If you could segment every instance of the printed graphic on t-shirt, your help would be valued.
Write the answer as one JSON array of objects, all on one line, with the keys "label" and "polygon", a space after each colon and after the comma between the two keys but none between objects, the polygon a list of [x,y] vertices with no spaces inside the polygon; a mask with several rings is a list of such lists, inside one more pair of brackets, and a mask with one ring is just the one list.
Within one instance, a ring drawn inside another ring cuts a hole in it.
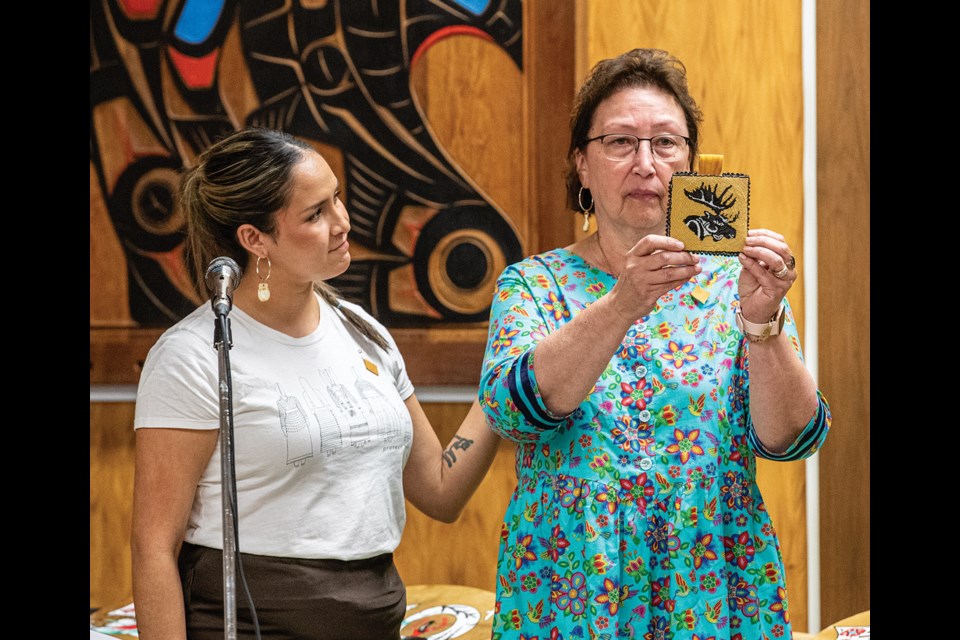
[{"label": "printed graphic on t-shirt", "polygon": [[402,448],[410,438],[402,438],[401,417],[377,387],[363,378],[362,374],[355,370],[356,379],[355,384],[357,392],[366,408],[366,412],[371,418],[374,437],[384,441],[383,450]]},{"label": "printed graphic on t-shirt", "polygon": [[312,415],[319,429],[320,441],[320,452],[328,456],[333,454],[343,446],[343,429],[340,422],[328,403],[324,402],[319,390],[310,385],[308,380],[301,377],[300,382],[305,395],[312,409]]},{"label": "printed graphic on t-shirt", "polygon": [[352,395],[348,387],[335,379],[330,369],[321,369],[320,373],[323,381],[323,389],[333,403],[333,410],[338,416],[345,429],[346,436],[351,446],[358,448],[362,447],[370,441],[372,429],[356,398]]},{"label": "printed graphic on t-shirt", "polygon": [[319,378],[314,383],[304,377],[299,378],[304,403],[296,395],[288,395],[277,383],[276,388],[279,395],[277,402],[281,431],[286,438],[287,463],[299,467],[316,454],[333,457],[346,446],[360,449],[377,442],[383,450],[400,449],[409,443],[411,435],[403,430],[404,419],[387,397],[356,368],[352,368],[353,385],[341,383],[330,368],[318,369]]},{"label": "printed graphic on t-shirt", "polygon": [[280,397],[277,402],[281,428],[286,438],[287,448],[287,463],[298,467],[308,458],[313,456],[312,440],[310,435],[308,418],[297,397],[285,395],[279,384],[276,386]]}]

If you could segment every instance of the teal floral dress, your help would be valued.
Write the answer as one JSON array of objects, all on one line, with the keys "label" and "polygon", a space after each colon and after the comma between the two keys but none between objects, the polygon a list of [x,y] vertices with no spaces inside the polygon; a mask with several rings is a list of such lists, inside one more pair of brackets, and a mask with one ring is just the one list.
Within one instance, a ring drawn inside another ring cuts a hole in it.
[{"label": "teal floral dress", "polygon": [[[749,418],[748,344],[734,322],[740,265],[736,257],[700,255],[702,273],[661,298],[650,314],[633,324],[592,392],[570,416],[552,416],[539,395],[533,366],[537,344],[611,289],[617,279],[560,248],[510,265],[499,278],[494,299],[479,396],[489,424],[497,433],[518,443],[516,465],[518,484],[507,507],[501,531],[493,638],[523,640],[614,638],[653,640],[747,640],[792,637],[780,546],[756,482],[756,457],[794,461],[811,456],[823,443],[831,422],[829,408],[822,396],[815,416],[785,454],[771,454],[758,441]],[[788,303],[784,328],[797,353],[801,354],[796,325]],[[710,294],[702,304],[691,295],[697,285]]]}]

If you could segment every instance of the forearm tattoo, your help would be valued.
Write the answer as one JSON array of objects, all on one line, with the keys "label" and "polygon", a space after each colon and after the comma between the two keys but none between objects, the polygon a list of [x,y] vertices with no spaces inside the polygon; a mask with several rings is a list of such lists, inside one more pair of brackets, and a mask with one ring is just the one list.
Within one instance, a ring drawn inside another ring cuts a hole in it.
[{"label": "forearm tattoo", "polygon": [[446,462],[448,467],[452,467],[456,460],[455,449],[467,450],[473,443],[473,440],[466,439],[458,435],[454,435],[454,439],[449,446],[446,451],[443,452],[443,458]]}]

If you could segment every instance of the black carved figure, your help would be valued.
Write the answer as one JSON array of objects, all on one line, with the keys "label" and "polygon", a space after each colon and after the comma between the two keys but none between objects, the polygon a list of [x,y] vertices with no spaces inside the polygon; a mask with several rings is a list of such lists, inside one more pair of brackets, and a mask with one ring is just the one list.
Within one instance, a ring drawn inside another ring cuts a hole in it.
[{"label": "black carved figure", "polygon": [[[345,274],[331,282],[348,297],[357,300],[390,326],[485,320],[489,308],[458,304],[459,292],[470,294],[488,274],[495,258],[508,264],[521,258],[522,246],[516,230],[504,212],[449,160],[431,133],[410,86],[410,69],[428,47],[449,34],[468,33],[495,42],[522,69],[522,0],[328,0],[324,2],[295,2],[288,0],[92,0],[90,28],[91,158],[109,214],[127,258],[131,316],[143,326],[169,325],[195,307],[181,255],[184,230],[177,203],[176,185],[183,163],[221,135],[245,125],[269,126],[340,149],[344,155],[344,198],[351,216],[351,240],[365,249]],[[124,166],[104,153],[112,133],[96,108],[119,99],[127,102],[162,148],[131,151]],[[417,293],[435,313],[420,314],[394,309],[389,302],[389,275],[395,269],[412,266]],[[238,90],[236,76],[222,77],[220,63],[240,56],[257,104],[240,124],[223,97]],[[396,246],[392,239],[406,207],[429,211],[411,255]]]}]

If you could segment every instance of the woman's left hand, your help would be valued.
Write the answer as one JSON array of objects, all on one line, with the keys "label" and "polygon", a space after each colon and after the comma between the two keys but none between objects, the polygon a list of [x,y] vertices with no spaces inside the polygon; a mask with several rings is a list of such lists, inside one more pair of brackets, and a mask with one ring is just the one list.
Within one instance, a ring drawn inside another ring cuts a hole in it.
[{"label": "woman's left hand", "polygon": [[744,247],[738,257],[743,267],[738,284],[741,312],[746,319],[752,322],[762,323],[770,319],[776,312],[787,292],[797,278],[796,261],[782,235],[766,229],[750,229]]}]

